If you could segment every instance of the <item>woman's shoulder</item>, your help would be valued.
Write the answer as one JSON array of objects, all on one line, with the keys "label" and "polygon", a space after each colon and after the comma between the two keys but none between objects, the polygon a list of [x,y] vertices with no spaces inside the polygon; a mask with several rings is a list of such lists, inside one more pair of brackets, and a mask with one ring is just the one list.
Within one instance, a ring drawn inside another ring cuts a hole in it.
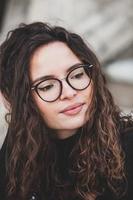
[{"label": "woman's shoulder", "polygon": [[5,168],[5,164],[6,152],[7,140],[7,136],[6,136],[2,146],[0,150],[0,177],[2,175],[3,171]]},{"label": "woman's shoulder", "polygon": [[125,199],[128,200],[132,199],[133,195],[133,188],[132,190],[133,184],[133,127],[132,126],[125,129],[121,132],[122,136],[122,139],[123,149],[125,153],[125,166],[127,178],[128,185],[127,196],[129,196]]},{"label": "woman's shoulder", "polygon": [[3,158],[4,153],[5,154],[7,142],[7,136],[6,136],[2,145],[0,149],[0,161],[2,156]]},{"label": "woman's shoulder", "polygon": [[6,177],[5,179],[6,175],[6,169],[5,165],[6,153],[6,149],[7,139],[7,135],[2,146],[0,150],[0,198],[1,196],[3,200],[5,199],[5,193],[6,195],[5,191],[6,183]]},{"label": "woman's shoulder", "polygon": [[121,131],[120,136],[121,134],[121,140],[123,148],[124,152],[125,150],[126,157],[130,157],[130,158],[133,162],[133,156],[132,158],[133,152],[133,125],[132,127],[128,127],[122,130]]},{"label": "woman's shoulder", "polygon": [[128,127],[122,130],[121,131],[120,136],[121,134],[122,142],[122,143],[126,149],[127,148],[133,150],[133,125],[132,127]]}]

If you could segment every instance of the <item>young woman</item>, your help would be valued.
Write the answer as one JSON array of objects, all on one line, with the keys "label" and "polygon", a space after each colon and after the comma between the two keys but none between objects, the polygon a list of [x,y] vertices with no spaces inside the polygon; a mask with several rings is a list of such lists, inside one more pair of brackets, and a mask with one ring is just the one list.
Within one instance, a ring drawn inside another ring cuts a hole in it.
[{"label": "young woman", "polygon": [[0,198],[12,200],[82,200],[131,200],[133,197],[133,192],[132,188],[133,180],[133,122],[131,116],[122,116],[119,108],[115,105],[112,97],[106,86],[106,81],[97,58],[79,35],[70,32],[61,27],[53,27],[43,23],[39,22],[27,25],[23,24],[16,29],[10,32],[0,48],[0,89],[9,107],[9,112],[6,117],[9,124],[8,132],[0,153]]}]

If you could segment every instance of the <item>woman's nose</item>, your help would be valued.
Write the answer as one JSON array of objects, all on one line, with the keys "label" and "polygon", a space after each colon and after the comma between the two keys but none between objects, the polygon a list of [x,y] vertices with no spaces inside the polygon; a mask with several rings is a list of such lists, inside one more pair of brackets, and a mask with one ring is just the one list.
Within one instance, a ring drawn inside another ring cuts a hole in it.
[{"label": "woman's nose", "polygon": [[63,82],[62,80],[62,92],[60,98],[61,100],[69,98],[67,99],[69,99],[73,98],[77,93],[78,92],[74,89],[64,80]]}]

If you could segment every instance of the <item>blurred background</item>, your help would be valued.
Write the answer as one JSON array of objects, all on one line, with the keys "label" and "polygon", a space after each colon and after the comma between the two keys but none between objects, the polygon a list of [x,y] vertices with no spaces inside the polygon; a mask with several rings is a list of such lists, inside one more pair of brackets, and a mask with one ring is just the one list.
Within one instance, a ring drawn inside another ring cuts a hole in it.
[{"label": "blurred background", "polygon": [[[124,113],[130,113],[133,108],[133,0],[0,0],[0,44],[4,40],[8,31],[16,27],[21,23],[29,23],[37,21],[42,21],[47,22],[54,25],[61,25],[72,31],[79,33],[86,41],[96,53],[101,63],[103,70],[107,77],[108,82],[108,86],[114,97],[115,101],[120,107]],[[2,99],[0,99],[0,147],[2,143],[6,133],[7,128],[7,124],[5,122],[4,116],[6,112],[6,109],[3,105]]]}]

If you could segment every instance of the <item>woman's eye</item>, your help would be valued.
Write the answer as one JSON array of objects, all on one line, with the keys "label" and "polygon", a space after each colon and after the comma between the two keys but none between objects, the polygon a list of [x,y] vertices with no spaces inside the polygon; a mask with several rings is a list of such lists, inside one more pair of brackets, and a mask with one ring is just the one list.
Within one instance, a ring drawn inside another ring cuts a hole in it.
[{"label": "woman's eye", "polygon": [[78,79],[82,77],[84,75],[83,72],[81,73],[76,74],[71,78],[75,78]]},{"label": "woman's eye", "polygon": [[46,86],[37,88],[39,89],[39,90],[44,92],[51,89],[53,86],[54,85],[48,85]]}]

